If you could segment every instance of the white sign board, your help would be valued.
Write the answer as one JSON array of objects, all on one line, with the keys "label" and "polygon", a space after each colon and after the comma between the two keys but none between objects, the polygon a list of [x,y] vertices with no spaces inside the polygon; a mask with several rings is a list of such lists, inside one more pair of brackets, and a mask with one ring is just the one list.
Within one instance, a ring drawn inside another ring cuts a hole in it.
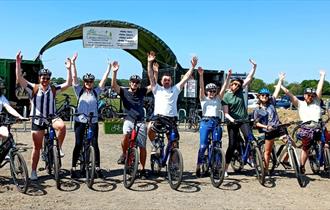
[{"label": "white sign board", "polygon": [[190,80],[189,79],[185,85],[184,90],[184,97],[192,98],[196,98],[197,96],[197,80],[191,79]]},{"label": "white sign board", "polygon": [[84,27],[83,30],[83,47],[86,48],[109,48],[130,49],[137,49],[138,47],[138,29],[126,28],[99,27]]}]

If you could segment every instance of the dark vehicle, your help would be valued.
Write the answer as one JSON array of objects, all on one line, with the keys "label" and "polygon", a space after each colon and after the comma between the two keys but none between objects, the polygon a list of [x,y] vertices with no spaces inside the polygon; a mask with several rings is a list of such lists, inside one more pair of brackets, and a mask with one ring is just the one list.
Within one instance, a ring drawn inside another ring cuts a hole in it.
[{"label": "dark vehicle", "polygon": [[280,99],[276,100],[276,104],[275,106],[276,108],[289,109],[291,106],[291,102],[289,97],[285,95],[286,96],[284,96]]}]

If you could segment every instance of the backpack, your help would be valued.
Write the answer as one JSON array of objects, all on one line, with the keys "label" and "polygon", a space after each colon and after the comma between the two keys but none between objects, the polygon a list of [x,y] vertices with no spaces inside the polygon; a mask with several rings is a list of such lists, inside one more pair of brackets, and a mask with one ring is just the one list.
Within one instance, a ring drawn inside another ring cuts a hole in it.
[{"label": "backpack", "polygon": [[[38,91],[40,86],[40,84],[36,84],[33,88],[32,94],[32,98],[34,98]],[[53,94],[53,95],[55,99],[56,93],[56,87],[53,85],[51,85],[51,90]]]}]

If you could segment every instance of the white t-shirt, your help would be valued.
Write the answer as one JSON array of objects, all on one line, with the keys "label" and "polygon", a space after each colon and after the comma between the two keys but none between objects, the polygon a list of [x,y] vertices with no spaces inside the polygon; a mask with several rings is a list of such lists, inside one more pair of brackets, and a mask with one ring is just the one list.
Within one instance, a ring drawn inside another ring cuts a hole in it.
[{"label": "white t-shirt", "polygon": [[201,101],[202,115],[202,116],[207,117],[220,117],[220,116],[219,112],[221,108],[221,101],[219,97],[215,97],[214,99],[211,99],[207,97],[203,97]]},{"label": "white t-shirt", "polygon": [[312,120],[316,122],[321,118],[321,113],[320,100],[316,98],[315,97],[313,101],[311,104],[307,105],[306,101],[304,101],[298,100],[298,111],[300,119],[304,122]]},{"label": "white t-shirt", "polygon": [[0,98],[0,113],[1,113],[4,106],[4,104],[8,104],[9,106],[9,103],[7,99],[6,100],[5,96],[2,95]]},{"label": "white t-shirt", "polygon": [[179,84],[175,84],[177,85],[171,87],[171,88],[166,89],[162,86],[156,84],[155,89],[154,87],[153,92],[155,100],[154,111],[154,115],[158,114],[170,117],[174,117],[177,116],[177,100],[179,95],[181,91]]}]

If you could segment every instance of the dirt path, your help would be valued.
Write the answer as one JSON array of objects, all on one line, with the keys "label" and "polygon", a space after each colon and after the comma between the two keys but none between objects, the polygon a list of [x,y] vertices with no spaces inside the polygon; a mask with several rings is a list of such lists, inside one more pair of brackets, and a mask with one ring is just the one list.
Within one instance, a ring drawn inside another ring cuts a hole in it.
[{"label": "dirt path", "polygon": [[[120,145],[121,135],[105,135],[100,125],[101,165],[106,176],[104,180],[97,179],[93,190],[89,189],[83,181],[72,181],[69,175],[74,139],[73,131],[68,133],[64,148],[65,155],[63,167],[67,176],[63,180],[62,191],[56,189],[54,180],[46,175],[45,171],[38,172],[39,181],[32,183],[26,195],[17,192],[10,178],[8,165],[0,169],[0,179],[1,183],[0,190],[1,197],[0,202],[0,209],[129,209],[133,208],[138,209],[255,209],[330,209],[329,195],[330,181],[317,175],[313,175],[307,165],[307,179],[308,183],[305,188],[300,188],[295,178],[293,171],[285,171],[280,167],[273,178],[268,182],[266,187],[259,184],[249,167],[241,174],[231,174],[217,190],[211,184],[209,178],[196,179],[194,175],[196,158],[199,141],[199,134],[180,130],[181,136],[180,148],[183,154],[184,164],[184,180],[178,191],[172,191],[165,179],[161,177],[150,177],[146,180],[137,180],[133,186],[132,190],[125,189],[122,183],[122,165],[117,165],[116,162],[121,152]],[[29,132],[18,132],[14,135],[20,147],[26,150],[23,154],[27,162],[30,171],[31,138]],[[224,149],[227,143],[226,133],[224,133]],[[147,163],[147,168],[150,169],[149,157]],[[39,162],[39,167],[43,166],[43,162]],[[148,150],[150,145],[148,142]]]}]

